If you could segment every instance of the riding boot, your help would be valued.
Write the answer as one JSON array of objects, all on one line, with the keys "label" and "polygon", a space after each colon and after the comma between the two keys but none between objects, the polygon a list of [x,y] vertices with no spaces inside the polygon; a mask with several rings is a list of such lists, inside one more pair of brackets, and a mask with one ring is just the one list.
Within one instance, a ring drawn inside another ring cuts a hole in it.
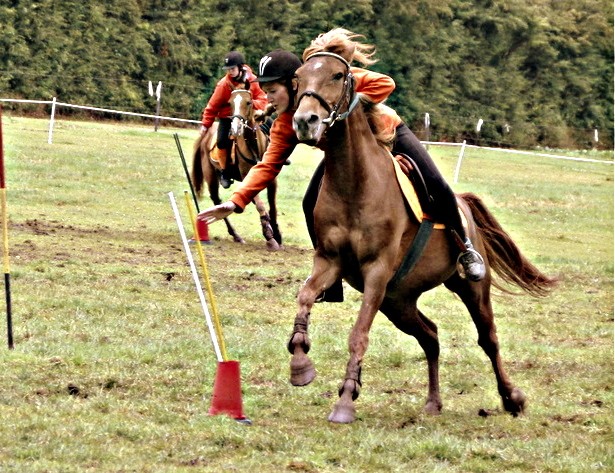
[{"label": "riding boot", "polygon": [[228,176],[227,173],[229,173],[225,170],[221,170],[220,178],[220,182],[221,186],[225,189],[228,189],[231,185],[233,183],[233,179]]},{"label": "riding boot", "polygon": [[229,175],[229,171],[227,170],[227,166],[229,150],[225,148],[216,148],[216,158],[221,168],[220,173],[220,184],[224,189],[228,189],[233,182],[233,179]]},{"label": "riding boot", "polygon": [[466,249],[459,256],[457,260],[457,268],[459,273],[462,278],[466,278],[471,281],[476,282],[481,281],[485,276],[486,270],[483,258],[474,248],[469,238],[466,238],[465,243]]},{"label": "riding boot", "polygon": [[316,303],[325,302],[329,302],[333,303],[338,302],[343,302],[344,298],[342,280],[338,279],[333,285],[323,292],[317,297],[315,301]]}]

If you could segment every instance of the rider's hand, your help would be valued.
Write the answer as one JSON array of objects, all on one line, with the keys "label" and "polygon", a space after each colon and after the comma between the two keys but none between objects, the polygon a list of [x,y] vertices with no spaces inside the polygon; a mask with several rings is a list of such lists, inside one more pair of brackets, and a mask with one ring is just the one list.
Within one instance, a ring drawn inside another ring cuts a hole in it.
[{"label": "rider's hand", "polygon": [[256,110],[254,113],[254,118],[257,123],[258,123],[264,120],[265,118],[265,111],[263,110]]},{"label": "rider's hand", "polygon": [[206,223],[206,224],[210,224],[218,220],[222,220],[232,214],[236,208],[236,203],[235,205],[232,201],[228,201],[223,203],[209,208],[202,211],[198,214],[197,219]]},{"label": "rider's hand", "polygon": [[201,135],[204,135],[208,130],[209,129],[204,126],[201,126],[200,131]]}]

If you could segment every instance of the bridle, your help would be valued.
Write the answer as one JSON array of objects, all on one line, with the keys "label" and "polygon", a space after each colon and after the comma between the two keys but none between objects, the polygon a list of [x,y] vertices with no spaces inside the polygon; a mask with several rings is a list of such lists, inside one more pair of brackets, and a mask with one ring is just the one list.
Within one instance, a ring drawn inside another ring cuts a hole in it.
[{"label": "bridle", "polygon": [[[255,126],[251,126],[251,121],[249,116],[247,117],[240,114],[233,114],[230,117],[233,122],[236,118],[239,122],[239,125],[234,132],[232,126],[230,132],[232,141],[234,142],[234,148],[237,156],[251,164],[254,165],[261,159],[261,151],[259,146],[258,137],[259,132],[261,132],[258,124],[252,121]],[[240,151],[238,144],[238,138],[242,136],[248,150],[253,156],[247,156]],[[246,89],[234,89],[231,93],[231,102],[234,94],[237,92],[246,92]],[[247,90],[248,95],[252,98],[251,91]],[[246,130],[252,131],[246,137]]]},{"label": "bridle", "polygon": [[[342,91],[340,97],[335,105],[332,108],[327,101],[319,94],[314,90],[305,90],[298,99],[297,104],[306,96],[315,98],[325,109],[329,113],[328,117],[321,121],[328,127],[332,126],[336,122],[346,119],[350,113],[354,110],[359,101],[359,97],[354,88],[354,77],[350,69],[350,64],[340,55],[330,52],[323,51],[312,54],[305,59],[305,63],[315,57],[332,57],[342,62],[346,67],[346,72]],[[343,114],[338,112],[345,100],[349,103],[348,108]]]},{"label": "bridle", "polygon": [[[230,116],[231,120],[238,119],[240,125],[237,131],[237,136],[243,134],[245,128],[253,129],[251,130],[256,131],[256,127],[253,128],[249,126],[248,118],[240,114],[234,114]],[[236,92],[244,92],[244,89],[236,89],[231,92],[231,99]],[[251,93],[248,91],[248,92],[251,98]]]}]

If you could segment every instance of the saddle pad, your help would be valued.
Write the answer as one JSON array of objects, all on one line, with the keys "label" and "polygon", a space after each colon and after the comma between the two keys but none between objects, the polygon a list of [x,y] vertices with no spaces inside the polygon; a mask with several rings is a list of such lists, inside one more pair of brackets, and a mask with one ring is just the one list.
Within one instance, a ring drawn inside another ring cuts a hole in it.
[{"label": "saddle pad", "polygon": [[[412,213],[418,222],[422,222],[424,215],[418,196],[414,187],[407,175],[402,170],[399,164],[393,155],[391,153],[390,155],[393,162],[398,182],[410,209]],[[459,214],[460,214],[463,226],[467,229],[467,220],[462,210],[458,208]],[[443,230],[446,226],[442,223],[435,223],[433,229]]]}]

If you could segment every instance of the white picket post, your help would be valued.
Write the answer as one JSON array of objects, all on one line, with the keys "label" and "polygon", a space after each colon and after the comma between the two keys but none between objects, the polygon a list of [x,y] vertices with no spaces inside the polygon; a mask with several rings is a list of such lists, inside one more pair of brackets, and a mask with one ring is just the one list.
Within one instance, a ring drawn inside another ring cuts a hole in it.
[{"label": "white picket post", "polygon": [[53,97],[52,104],[50,121],[49,125],[48,138],[48,144],[52,144],[53,130],[55,119],[56,99],[56,97]]},{"label": "white picket post", "polygon": [[455,185],[458,181],[459,174],[462,160],[464,155],[466,144],[466,140],[463,140],[458,158],[454,176],[454,183]]}]

